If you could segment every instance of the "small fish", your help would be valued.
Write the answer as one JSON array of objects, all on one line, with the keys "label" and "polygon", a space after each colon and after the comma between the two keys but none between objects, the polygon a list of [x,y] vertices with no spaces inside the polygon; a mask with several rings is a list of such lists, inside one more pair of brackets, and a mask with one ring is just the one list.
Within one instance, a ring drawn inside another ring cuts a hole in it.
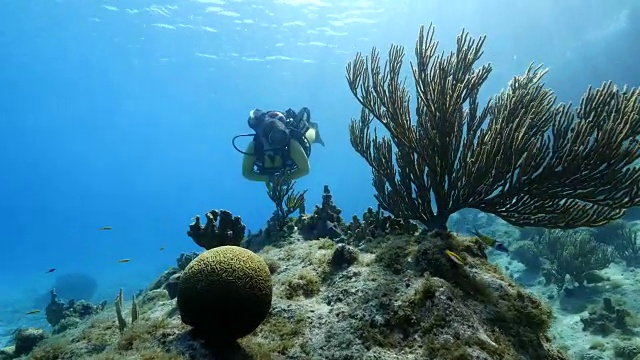
[{"label": "small fish", "polygon": [[161,248],[158,250],[163,251],[166,249],[164,247],[159,247]]},{"label": "small fish", "polygon": [[494,247],[495,250],[506,253],[509,253],[509,249],[503,244],[499,242],[498,241]]},{"label": "small fish", "polygon": [[489,246],[492,247],[496,244],[497,241],[493,238],[483,234],[478,231],[477,228],[473,228],[475,229],[469,229],[469,232],[472,234],[484,243]]},{"label": "small fish", "polygon": [[346,236],[344,234],[336,225],[329,221],[326,221],[325,225],[328,230],[330,230],[335,233],[341,237],[342,237]]},{"label": "small fish", "polygon": [[130,259],[121,259],[116,262],[120,263],[126,263],[130,262]]},{"label": "small fish", "polygon": [[47,271],[45,272],[47,273],[51,273],[55,271],[56,269],[57,268],[52,268]]},{"label": "small fish", "polygon": [[102,227],[97,230],[103,231],[108,230],[112,230],[112,227],[108,226],[104,226],[106,227]]},{"label": "small fish", "polygon": [[453,252],[449,250],[445,250],[445,252],[451,260],[460,265],[464,265],[464,262],[462,258]]},{"label": "small fish", "polygon": [[37,314],[41,312],[41,310],[34,309],[36,310],[32,310],[25,313],[25,315],[28,315]]},{"label": "small fish", "polygon": [[497,241],[493,238],[489,236],[485,235],[481,233],[475,228],[473,229],[469,229],[470,232],[481,241],[488,246],[493,248],[498,251],[508,253],[509,251],[507,247],[503,244],[502,243]]},{"label": "small fish", "polygon": [[498,347],[498,345],[492,340],[483,332],[481,332],[477,334],[479,339],[483,341],[492,347]]}]

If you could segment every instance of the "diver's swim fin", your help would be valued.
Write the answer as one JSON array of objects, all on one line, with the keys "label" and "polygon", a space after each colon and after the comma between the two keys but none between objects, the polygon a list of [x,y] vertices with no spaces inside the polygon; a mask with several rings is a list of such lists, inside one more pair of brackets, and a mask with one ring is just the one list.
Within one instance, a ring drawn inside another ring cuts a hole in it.
[{"label": "diver's swim fin", "polygon": [[314,122],[310,121],[309,122],[309,126],[315,130],[315,136],[314,143],[317,143],[323,146],[325,146],[325,144],[320,135],[319,129],[318,128],[318,124]]}]

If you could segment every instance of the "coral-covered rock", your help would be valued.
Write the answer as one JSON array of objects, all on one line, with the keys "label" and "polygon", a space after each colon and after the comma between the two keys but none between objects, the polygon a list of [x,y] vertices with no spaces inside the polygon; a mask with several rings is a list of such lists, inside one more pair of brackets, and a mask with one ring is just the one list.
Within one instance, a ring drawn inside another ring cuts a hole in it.
[{"label": "coral-covered rock", "polygon": [[357,261],[358,257],[358,251],[354,248],[345,244],[338,244],[335,248],[331,260],[331,264],[334,269],[339,269],[351,266]]},{"label": "coral-covered rock", "polygon": [[99,304],[95,305],[83,300],[78,301],[70,300],[66,303],[57,296],[55,289],[51,289],[51,299],[45,310],[46,318],[50,325],[54,328],[53,333],[59,333],[68,330],[79,322],[71,319],[81,320],[91,316],[103,310],[106,306],[106,300]]},{"label": "coral-covered rock", "polygon": [[0,360],[9,360],[14,359],[15,346],[9,346],[0,349]]},{"label": "coral-covered rock", "polygon": [[[322,277],[326,261],[330,262],[335,250],[319,250],[321,241],[298,242],[283,248],[269,249],[268,257],[287,264],[275,275],[277,294],[289,301],[275,300],[271,317],[250,336],[242,344],[278,349],[285,358],[370,359],[522,359],[567,360],[566,356],[552,347],[548,331],[552,317],[549,308],[539,300],[524,291],[498,269],[487,262],[483,244],[475,238],[458,238],[447,232],[433,232],[422,236],[389,236],[379,239],[380,246],[387,241],[403,249],[395,259],[398,268],[405,267],[405,271],[391,272],[370,253],[360,250],[362,260],[343,270]],[[312,282],[313,294],[291,296],[291,284],[301,284],[290,280],[299,278],[302,273],[316,274],[316,279],[323,279],[318,290],[317,280]],[[459,264],[446,254],[446,249],[461,257],[463,264]],[[285,330],[281,323],[291,324]]]},{"label": "coral-covered rock", "polygon": [[579,360],[609,360],[609,358],[599,350],[590,350],[581,354]]},{"label": "coral-covered rock", "polygon": [[200,254],[196,252],[191,252],[189,253],[181,253],[177,260],[176,259],[178,270],[183,271],[189,264],[192,261]]},{"label": "coral-covered rock", "polygon": [[312,214],[302,216],[299,223],[298,227],[302,236],[307,239],[329,238],[334,240],[344,236],[345,225],[341,215],[342,211],[335,204],[328,185],[324,185],[321,206],[316,205]]},{"label": "coral-covered rock", "polygon": [[163,288],[172,276],[180,272],[179,268],[171,267],[163,272],[160,276],[153,281],[149,287],[147,287],[147,291],[152,291]]},{"label": "coral-covered rock", "polygon": [[252,249],[257,247],[259,249],[267,245],[271,245],[278,246],[283,244],[283,241],[290,239],[297,229],[295,224],[297,220],[289,217],[282,219],[282,215],[275,210],[271,217],[267,222],[266,227],[258,233],[258,237],[263,237],[260,239],[255,236],[252,237]]},{"label": "coral-covered rock", "polygon": [[595,334],[603,336],[607,336],[619,331],[623,334],[628,335],[633,335],[634,333],[633,329],[629,326],[628,321],[632,316],[631,312],[623,307],[615,307],[612,298],[604,297],[601,306],[595,306],[588,309],[588,313],[580,319],[583,325],[583,330]]},{"label": "coral-covered rock", "polygon": [[[459,238],[445,232],[434,232],[417,236],[387,236],[371,242],[382,249],[402,248],[384,263],[379,261],[382,251],[359,250],[359,261],[338,271],[331,265],[334,255],[350,248],[327,240],[293,241],[282,247],[268,247],[263,251],[274,271],[256,255],[237,247],[221,247],[205,252],[189,265],[183,275],[191,278],[188,285],[192,295],[184,297],[184,278],[179,282],[178,307],[163,288],[148,292],[139,297],[139,316],[135,323],[120,333],[113,311],[104,311],[80,321],[76,329],[55,335],[39,344],[28,356],[35,359],[135,358],[162,359],[186,358],[195,359],[227,358],[260,359],[276,358],[289,359],[499,359],[566,360],[565,356],[551,347],[547,330],[552,316],[545,305],[521,289],[486,261],[482,245],[474,238]],[[213,346],[206,340],[231,340],[256,328],[231,347]],[[272,284],[256,294],[252,280],[257,273],[262,273],[260,282]],[[217,256],[222,263],[205,258],[226,248],[233,248],[224,256]],[[457,254],[461,261],[457,262],[445,253],[445,249]],[[266,300],[271,290],[274,297],[270,312]],[[189,317],[199,330],[183,324]],[[255,301],[238,301],[243,295]],[[390,271],[393,262],[400,271]]]},{"label": "coral-covered rock", "polygon": [[359,246],[372,240],[370,239],[383,237],[386,235],[413,235],[417,233],[419,229],[417,225],[410,220],[395,218],[393,216],[383,214],[381,209],[375,210],[370,206],[362,217],[362,222],[355,214],[347,227],[349,235],[349,240],[352,245]]},{"label": "coral-covered rock", "polygon": [[14,354],[16,357],[24,355],[30,353],[40,342],[48,337],[47,333],[43,329],[37,328],[25,328],[17,330],[15,337],[15,347]]},{"label": "coral-covered rock", "polygon": [[640,354],[640,344],[637,342],[625,341],[627,342],[622,342],[615,345],[614,350],[614,355],[619,359],[624,359],[635,360]]},{"label": "coral-covered rock", "polygon": [[50,290],[50,303],[46,306],[45,313],[47,321],[51,326],[55,326],[61,322],[64,317],[65,302],[59,299],[55,289]]},{"label": "coral-covered rock", "polygon": [[167,282],[163,287],[167,292],[169,296],[170,299],[174,299],[177,297],[178,293],[180,280],[182,276],[182,272],[181,272],[174,274]]},{"label": "coral-covered rock", "polygon": [[74,317],[69,317],[64,319],[54,327],[52,333],[55,334],[59,334],[74,328],[81,324],[82,320],[80,318]]},{"label": "coral-covered rock", "polygon": [[179,280],[181,273],[188,265],[192,260],[196,258],[199,254],[195,252],[191,252],[189,253],[181,253],[176,260],[177,267],[172,267],[164,271],[147,289],[148,292],[164,288],[169,292],[170,296],[175,295],[170,299],[173,299],[177,293],[177,281]]}]

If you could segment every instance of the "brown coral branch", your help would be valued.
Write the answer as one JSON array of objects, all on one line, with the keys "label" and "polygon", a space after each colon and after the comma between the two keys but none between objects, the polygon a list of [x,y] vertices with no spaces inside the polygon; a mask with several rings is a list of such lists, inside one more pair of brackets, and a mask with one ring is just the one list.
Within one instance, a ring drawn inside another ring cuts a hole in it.
[{"label": "brown coral branch", "polygon": [[267,190],[267,193],[269,197],[276,206],[276,214],[275,218],[279,228],[283,228],[286,222],[286,219],[297,210],[304,208],[305,196],[307,190],[300,192],[295,192],[295,186],[296,182],[291,180],[291,178],[286,174],[276,175],[272,180],[271,185]]},{"label": "brown coral branch", "polygon": [[194,223],[190,224],[187,235],[192,238],[195,243],[207,250],[217,247],[226,245],[239,246],[244,238],[246,227],[239,216],[235,216],[230,212],[226,210],[210,210],[206,215],[206,221],[204,225],[201,224],[200,216],[196,214]]},{"label": "brown coral branch", "polygon": [[[421,27],[415,51],[416,61],[411,67],[416,90],[415,123],[412,119],[410,94],[400,76],[404,53],[402,46],[392,45],[384,68],[375,46],[368,59],[359,53],[346,67],[348,87],[362,106],[361,117],[350,122],[350,137],[352,146],[372,168],[376,199],[384,210],[400,218],[417,220],[430,228],[446,228],[446,221],[451,214],[463,208],[474,208],[494,214],[515,225],[566,228],[601,225],[621,216],[626,208],[640,204],[640,168],[631,165],[640,159],[640,97],[637,89],[619,89],[607,82],[597,90],[589,89],[575,111],[570,104],[556,104],[556,97],[541,81],[547,70],[531,65],[523,75],[514,77],[507,89],[492,97],[481,110],[477,95],[491,72],[491,65],[473,67],[482,55],[485,36],[473,40],[465,30],[458,37],[456,50],[448,54],[436,54],[437,44],[433,39],[433,26]],[[389,136],[379,136],[372,126],[374,118],[384,127]]]}]

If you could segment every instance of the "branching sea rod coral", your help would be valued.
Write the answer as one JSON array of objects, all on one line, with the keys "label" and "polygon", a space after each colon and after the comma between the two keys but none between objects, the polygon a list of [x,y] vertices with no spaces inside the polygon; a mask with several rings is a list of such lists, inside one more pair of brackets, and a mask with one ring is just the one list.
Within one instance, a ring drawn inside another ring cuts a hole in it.
[{"label": "branching sea rod coral", "polygon": [[274,177],[271,185],[266,192],[276,207],[276,211],[274,215],[274,219],[279,229],[284,228],[288,217],[296,211],[304,207],[306,190],[299,192],[294,191],[296,182],[291,179],[288,175],[279,175]]},{"label": "branching sea rod coral", "polygon": [[596,242],[589,233],[577,230],[564,231],[556,229],[547,231],[532,240],[540,256],[548,260],[548,268],[543,271],[543,276],[548,283],[554,283],[560,289],[564,288],[566,274],[568,275],[580,286],[584,286],[586,273],[596,270],[601,270],[609,266],[617,258],[614,250],[609,246]]},{"label": "branching sea rod coral", "polygon": [[618,235],[614,244],[614,248],[622,260],[630,267],[638,267],[640,264],[640,231],[629,228],[624,228],[618,231]]},{"label": "branching sea rod coral", "polygon": [[[360,120],[353,119],[350,125],[351,146],[372,166],[376,197],[382,208],[397,217],[418,220],[427,227],[445,229],[448,216],[464,208],[475,208],[498,216],[514,225],[554,228],[570,228],[601,225],[622,216],[626,208],[640,204],[640,168],[630,166],[640,158],[640,97],[637,89],[619,89],[610,83],[588,90],[575,110],[568,104],[556,104],[556,95],[541,82],[546,70],[531,65],[523,75],[514,77],[507,89],[490,99],[481,111],[478,96],[492,69],[490,65],[473,68],[481,56],[485,37],[473,39],[464,31],[458,36],[456,52],[436,55],[437,44],[433,39],[433,27],[421,28],[415,51],[417,61],[411,65],[416,91],[416,122],[412,122],[410,94],[400,77],[404,53],[402,46],[393,45],[389,52],[389,59],[382,70],[379,52],[374,47],[369,60],[359,53],[347,67],[347,78],[351,91],[362,106]],[[390,134],[380,137],[370,129],[375,118]]]}]

